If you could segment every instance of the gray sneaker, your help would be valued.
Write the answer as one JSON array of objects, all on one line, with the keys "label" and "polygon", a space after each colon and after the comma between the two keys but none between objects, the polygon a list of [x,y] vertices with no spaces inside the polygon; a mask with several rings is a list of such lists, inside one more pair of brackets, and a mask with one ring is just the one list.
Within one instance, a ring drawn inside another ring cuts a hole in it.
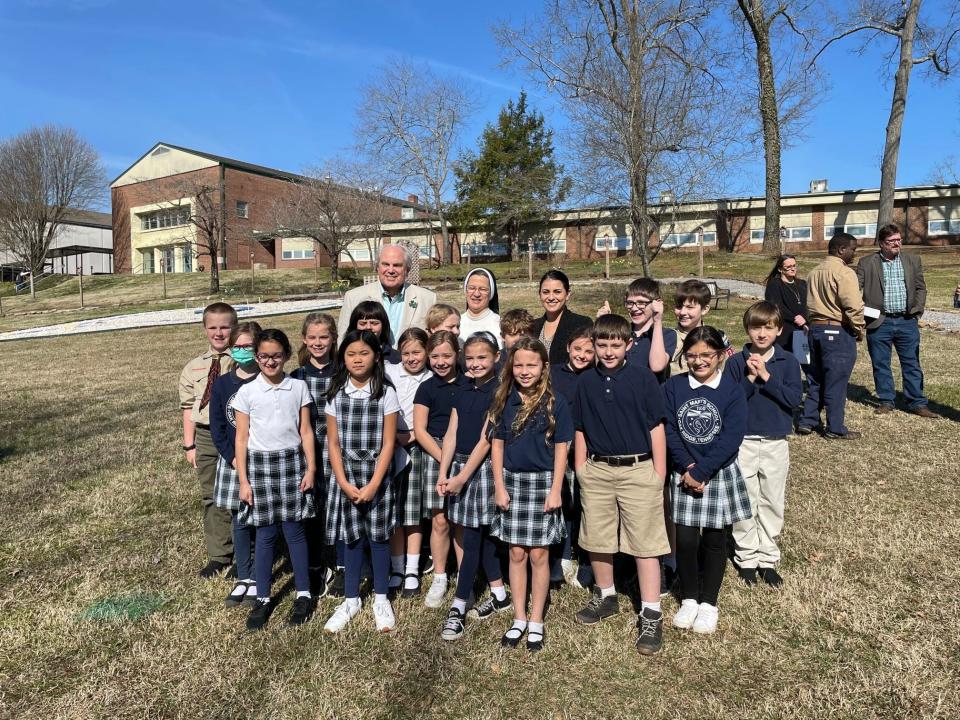
[{"label": "gray sneaker", "polygon": [[638,628],[639,632],[636,644],[637,651],[642,655],[652,655],[658,652],[662,646],[662,613],[645,607],[638,617]]},{"label": "gray sneaker", "polygon": [[575,615],[576,621],[581,624],[590,625],[598,623],[605,618],[610,617],[619,613],[619,602],[616,594],[602,599],[599,588],[595,588],[593,596],[584,608]]}]

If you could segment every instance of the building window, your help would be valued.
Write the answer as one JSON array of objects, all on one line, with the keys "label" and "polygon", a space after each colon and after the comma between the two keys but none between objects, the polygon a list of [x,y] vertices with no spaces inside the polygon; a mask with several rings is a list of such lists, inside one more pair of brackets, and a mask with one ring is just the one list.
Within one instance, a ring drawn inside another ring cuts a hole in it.
[{"label": "building window", "polygon": [[315,255],[314,249],[305,249],[301,250],[282,250],[282,259],[285,260],[308,259],[313,259]]},{"label": "building window", "polygon": [[936,220],[928,221],[928,235],[960,234],[960,219],[952,220]]},{"label": "building window", "polygon": [[463,250],[463,254],[471,258],[484,257],[505,257],[509,255],[510,251],[510,246],[506,243],[467,243],[462,246]]},{"label": "building window", "polygon": [[348,248],[349,252],[345,250],[341,252],[340,257],[341,262],[350,262],[351,260],[359,262],[370,261],[371,258],[369,249],[365,248]]},{"label": "building window", "polygon": [[765,235],[765,229],[752,229],[750,235],[750,244],[758,244],[762,243]]},{"label": "building window", "polygon": [[403,207],[401,210],[401,219],[414,219],[415,215],[415,209],[410,207]]},{"label": "building window", "polygon": [[236,201],[236,214],[238,218],[249,218],[249,203],[245,201]]},{"label": "building window", "polygon": [[[812,237],[812,232],[809,226],[784,228],[786,230],[785,241],[809,241]],[[753,244],[757,244],[762,243],[765,236],[765,229],[755,229],[751,230],[750,241]]]},{"label": "building window", "polygon": [[[695,246],[699,244],[698,232],[691,232],[689,233],[672,233],[665,236],[662,243],[662,247],[668,247]],[[709,232],[703,232],[703,245],[716,245],[716,231]]]},{"label": "building window", "polygon": [[183,247],[183,272],[192,272],[193,268],[193,255],[192,246],[188,244]]},{"label": "building window", "polygon": [[145,274],[151,274],[155,272],[155,258],[153,249],[149,249],[141,252],[142,260],[142,272]]},{"label": "building window", "polygon": [[631,236],[619,237],[600,236],[602,237],[595,237],[594,244],[595,251],[602,251],[609,249],[613,251],[622,250],[629,250],[632,246],[632,240]]},{"label": "building window", "polygon": [[175,272],[175,256],[174,247],[162,248],[162,263],[163,271],[168,274]]},{"label": "building window", "polygon": [[877,230],[877,223],[860,223],[858,224],[836,225],[831,227],[825,226],[824,231],[825,240],[829,241],[834,235],[845,232],[857,238],[875,238]]},{"label": "building window", "polygon": [[[534,241],[534,254],[557,254],[566,252],[566,238],[559,239]],[[521,243],[521,249],[526,250],[526,244]]]},{"label": "building window", "polygon": [[182,226],[188,224],[190,220],[190,204],[178,207],[161,210],[138,215],[141,223],[141,230],[151,230]]}]

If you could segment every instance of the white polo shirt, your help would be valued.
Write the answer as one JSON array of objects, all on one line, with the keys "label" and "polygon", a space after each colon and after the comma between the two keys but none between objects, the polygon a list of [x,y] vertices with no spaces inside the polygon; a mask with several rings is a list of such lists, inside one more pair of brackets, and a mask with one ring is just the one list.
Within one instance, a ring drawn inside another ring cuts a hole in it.
[{"label": "white polo shirt", "polygon": [[278,451],[298,446],[302,443],[299,431],[300,409],[314,402],[305,381],[285,376],[278,385],[270,384],[261,373],[252,381],[242,386],[231,401],[231,407],[250,416],[249,449],[260,451]]},{"label": "white polo shirt", "polygon": [[386,374],[395,387],[402,413],[399,423],[401,430],[413,430],[413,408],[415,395],[417,390],[423,382],[432,377],[433,373],[425,367],[419,374],[413,375],[407,372],[402,364],[395,365],[387,364],[386,369]]}]

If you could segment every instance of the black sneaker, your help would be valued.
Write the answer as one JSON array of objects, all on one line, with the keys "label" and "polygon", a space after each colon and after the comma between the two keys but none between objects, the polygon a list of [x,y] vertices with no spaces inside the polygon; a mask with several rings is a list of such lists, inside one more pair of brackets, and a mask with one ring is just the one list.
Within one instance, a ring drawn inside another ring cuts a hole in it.
[{"label": "black sneaker", "polygon": [[814,428],[810,426],[805,426],[801,425],[797,427],[796,432],[799,435],[804,436],[812,434],[814,432]]},{"label": "black sneaker", "polygon": [[862,435],[861,432],[849,430],[847,432],[842,434],[829,431],[825,431],[823,437],[827,439],[836,440],[855,440],[860,439]]},{"label": "black sneaker", "polygon": [[341,566],[335,569],[332,579],[329,584],[328,593],[331,597],[345,597],[345,570]]},{"label": "black sneaker", "polygon": [[453,641],[457,640],[463,635],[464,629],[464,616],[457,608],[451,607],[441,633],[442,640]]},{"label": "black sneaker", "polygon": [[778,588],[782,586],[784,582],[782,578],[775,568],[761,568],[759,571],[760,576],[766,584],[771,587]]},{"label": "black sneaker", "polygon": [[212,578],[220,574],[231,565],[228,563],[217,561],[211,561],[198,572],[199,577],[206,579]]},{"label": "black sneaker", "polygon": [[757,583],[757,568],[738,568],[737,571],[740,579],[746,586],[755,586]]},{"label": "black sneaker", "polygon": [[470,617],[482,620],[486,619],[497,613],[512,609],[512,602],[510,593],[507,593],[504,600],[500,601],[491,593],[484,601],[474,606],[468,613]]},{"label": "black sneaker", "polygon": [[307,622],[312,615],[315,607],[312,597],[297,597],[294,601],[292,610],[287,623],[290,626],[298,626]]},{"label": "black sneaker", "polygon": [[261,630],[268,622],[272,609],[272,604],[269,602],[263,602],[258,600],[256,605],[251,611],[247,618],[246,625],[247,630],[252,631]]},{"label": "black sneaker", "polygon": [[616,594],[603,598],[601,596],[599,588],[595,588],[593,596],[584,608],[575,614],[575,620],[581,624],[590,625],[598,623],[605,618],[610,617],[619,613],[619,602]]},{"label": "black sneaker", "polygon": [[636,644],[637,651],[642,655],[652,655],[658,652],[662,646],[662,613],[645,607],[638,617],[638,626],[639,632]]}]

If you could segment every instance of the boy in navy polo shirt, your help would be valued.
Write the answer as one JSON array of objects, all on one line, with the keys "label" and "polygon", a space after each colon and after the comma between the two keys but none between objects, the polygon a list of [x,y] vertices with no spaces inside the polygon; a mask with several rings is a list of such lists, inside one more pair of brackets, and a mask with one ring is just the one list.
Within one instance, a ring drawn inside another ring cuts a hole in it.
[{"label": "boy in navy polo shirt", "polygon": [[665,411],[657,381],[650,370],[625,362],[633,339],[629,322],[621,316],[610,314],[598,318],[592,331],[598,364],[580,375],[573,410],[575,429],[575,468],[580,485],[583,510],[579,541],[582,548],[589,552],[597,586],[589,603],[576,616],[578,623],[593,624],[620,611],[613,578],[613,554],[621,551],[636,558],[642,604],[636,648],[643,655],[656,653],[662,646],[662,615],[660,605],[660,572],[658,558],[670,552],[664,521],[663,490],[666,467]]},{"label": "boy in navy polo shirt", "polygon": [[[664,328],[663,323],[664,308],[659,282],[649,278],[638,278],[630,283],[626,290],[624,304],[630,321],[633,334],[633,342],[627,356],[628,362],[646,367],[653,371],[659,382],[664,382],[670,375],[670,363],[675,353],[677,345],[677,332],[670,328]],[[609,304],[605,302],[598,314],[606,314],[610,312]]]},{"label": "boy in navy polo shirt", "polygon": [[748,308],[743,317],[743,324],[751,342],[727,362],[725,372],[744,387],[748,407],[747,432],[738,454],[738,462],[747,485],[753,517],[734,524],[735,558],[740,578],[748,585],[756,585],[758,573],[767,584],[776,587],[783,583],[775,567],[781,557],[776,539],[783,527],[785,486],[789,468],[789,449],[787,437],[792,431],[793,410],[802,402],[801,368],[795,356],[775,343],[784,328],[779,308],[769,302],[758,302]]}]

